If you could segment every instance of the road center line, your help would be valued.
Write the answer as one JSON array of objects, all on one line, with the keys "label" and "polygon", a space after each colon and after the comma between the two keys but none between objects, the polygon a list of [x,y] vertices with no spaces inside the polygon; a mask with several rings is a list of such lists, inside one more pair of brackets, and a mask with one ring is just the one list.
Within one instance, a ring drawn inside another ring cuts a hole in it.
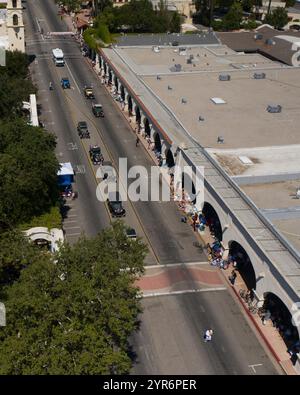
[{"label": "road center line", "polygon": [[71,71],[71,70],[66,61],[65,60],[65,64],[67,67],[74,82],[77,88],[79,93],[81,94],[81,92],[75,79],[72,72]]}]

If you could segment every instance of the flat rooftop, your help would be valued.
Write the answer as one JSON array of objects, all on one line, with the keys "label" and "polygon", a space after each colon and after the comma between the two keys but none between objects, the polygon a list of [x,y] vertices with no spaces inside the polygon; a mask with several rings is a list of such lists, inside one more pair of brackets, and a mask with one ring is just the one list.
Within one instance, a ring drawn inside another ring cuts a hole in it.
[{"label": "flat rooftop", "polygon": [[260,184],[245,186],[241,186],[242,189],[255,204],[272,223],[283,236],[300,252],[300,199],[296,199],[296,193],[299,188],[300,190],[300,177],[298,180],[284,181],[265,184]]},{"label": "flat rooftop", "polygon": [[[233,148],[260,147],[277,145],[300,144],[300,68],[289,67],[270,60],[259,54],[240,54],[236,53],[224,45],[214,45],[210,46],[179,47],[160,48],[158,53],[151,48],[119,48],[115,49],[126,67],[135,73],[144,83],[169,109],[173,113],[194,138],[203,146],[209,148]],[[281,113],[269,113],[266,108],[270,105],[279,105],[283,108]],[[219,74],[230,74],[230,81],[219,81]],[[254,73],[265,73],[266,79],[254,79]],[[214,104],[211,98],[220,98],[224,100],[225,104]],[[224,142],[221,146],[218,142],[218,136],[222,136]],[[199,117],[205,118],[199,122]]]},{"label": "flat rooftop", "polygon": [[[276,145],[300,144],[300,135],[299,131],[300,119],[300,69],[282,69],[265,70],[266,79],[256,81],[253,77],[253,71],[236,71],[230,73],[231,81],[219,81],[219,73],[204,73],[177,75],[165,75],[158,80],[155,76],[146,76],[142,78],[150,88],[169,108],[177,117],[194,138],[203,146],[209,148],[220,148],[218,141],[218,136],[223,136],[222,148],[262,147]],[[266,108],[270,105],[279,105],[283,107],[281,113],[269,113]],[[214,104],[211,98],[222,98],[226,104]],[[199,122],[199,116],[205,119]]]}]

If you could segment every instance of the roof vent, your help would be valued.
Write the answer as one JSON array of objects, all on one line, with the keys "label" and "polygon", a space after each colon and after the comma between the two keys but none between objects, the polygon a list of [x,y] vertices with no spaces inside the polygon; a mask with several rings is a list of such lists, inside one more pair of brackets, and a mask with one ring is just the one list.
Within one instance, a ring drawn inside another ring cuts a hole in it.
[{"label": "roof vent", "polygon": [[254,35],[254,39],[257,40],[262,40],[263,39],[263,35],[258,33]]},{"label": "roof vent", "polygon": [[184,98],[182,98],[181,101],[181,103],[186,104],[187,102],[188,101]]},{"label": "roof vent", "polygon": [[157,80],[161,80],[161,78],[158,74],[157,76]]},{"label": "roof vent", "polygon": [[266,74],[264,73],[254,73],[253,76],[254,79],[264,79],[266,78]]},{"label": "roof vent", "polygon": [[231,77],[229,74],[220,74],[219,77],[219,81],[230,81]]},{"label": "roof vent", "polygon": [[267,110],[270,113],[281,113],[282,109],[282,106],[280,105],[268,105]]},{"label": "roof vent", "polygon": [[169,84],[168,86],[168,90],[172,90],[172,88]]},{"label": "roof vent", "polygon": [[223,144],[224,142],[224,137],[222,136],[218,136],[217,141],[217,143]]},{"label": "roof vent", "polygon": [[275,45],[275,41],[271,38],[265,40],[265,44],[270,45]]},{"label": "roof vent", "polygon": [[198,119],[200,121],[204,121],[204,118],[200,115]]}]

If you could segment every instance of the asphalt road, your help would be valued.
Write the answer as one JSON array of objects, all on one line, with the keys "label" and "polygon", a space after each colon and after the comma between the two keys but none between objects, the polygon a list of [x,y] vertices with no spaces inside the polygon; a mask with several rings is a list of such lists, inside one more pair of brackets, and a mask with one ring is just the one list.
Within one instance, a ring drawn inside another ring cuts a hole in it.
[{"label": "asphalt road", "polygon": [[[142,147],[135,148],[135,137],[123,116],[110,96],[102,86],[85,59],[81,55],[78,45],[73,39],[56,38],[44,39],[39,30],[46,32],[67,30],[64,23],[58,19],[54,2],[50,0],[27,0],[25,17],[27,52],[36,56],[36,61],[31,65],[32,76],[38,87],[38,102],[42,104],[42,118],[48,130],[55,133],[58,139],[57,154],[61,162],[70,161],[77,170],[76,183],[80,198],[70,203],[70,210],[64,224],[68,240],[75,241],[82,231],[88,236],[93,235],[110,224],[111,219],[105,203],[99,202],[96,196],[96,185],[95,168],[89,161],[87,152],[89,142],[78,139],[76,129],[76,121],[87,120],[91,133],[91,143],[99,143],[103,150],[105,161],[117,167],[118,158],[123,157],[128,159],[128,167],[139,164],[149,169],[152,164],[151,160]],[[137,352],[138,360],[133,373],[156,374],[254,374],[253,368],[248,365],[258,364],[256,374],[277,374],[276,369],[255,336],[229,292],[228,290],[197,294],[185,294],[143,299],[144,310],[141,329],[132,339],[133,348]],[[147,260],[147,264],[205,261],[205,256],[193,244],[196,240],[190,226],[180,222],[180,215],[175,204],[171,202],[125,202],[127,213],[125,222],[136,228],[138,234],[148,243],[150,250]],[[90,102],[83,97],[82,89],[88,82],[93,84],[97,100],[104,105],[105,119],[96,119],[92,116]],[[55,67],[51,59],[51,48],[61,47],[66,55],[66,66],[62,68]],[[215,336],[211,344],[203,344],[202,333],[209,325],[215,329]],[[71,82],[71,89],[63,91],[58,83],[63,75],[69,77]],[[48,88],[49,81],[54,82],[54,91],[50,92]]]},{"label": "asphalt road", "polygon": [[[132,373],[146,375],[173,374],[190,375],[273,375],[278,373],[248,324],[242,314],[237,304],[233,303],[232,296],[227,291],[211,291],[200,293],[193,293],[145,298],[142,303],[144,309],[140,331],[135,334],[132,339],[138,357]],[[203,340],[203,334],[207,328],[213,328],[214,334],[211,342],[206,344]]]}]

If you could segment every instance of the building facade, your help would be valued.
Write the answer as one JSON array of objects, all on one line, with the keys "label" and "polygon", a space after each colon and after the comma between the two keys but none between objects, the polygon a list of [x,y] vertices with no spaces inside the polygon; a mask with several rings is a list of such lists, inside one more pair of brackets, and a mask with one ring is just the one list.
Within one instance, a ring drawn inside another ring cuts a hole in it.
[{"label": "building facade", "polygon": [[22,9],[22,0],[7,0],[6,9],[1,10],[0,27],[0,45],[6,49],[12,51],[17,50],[25,53],[25,32],[23,20]]}]

